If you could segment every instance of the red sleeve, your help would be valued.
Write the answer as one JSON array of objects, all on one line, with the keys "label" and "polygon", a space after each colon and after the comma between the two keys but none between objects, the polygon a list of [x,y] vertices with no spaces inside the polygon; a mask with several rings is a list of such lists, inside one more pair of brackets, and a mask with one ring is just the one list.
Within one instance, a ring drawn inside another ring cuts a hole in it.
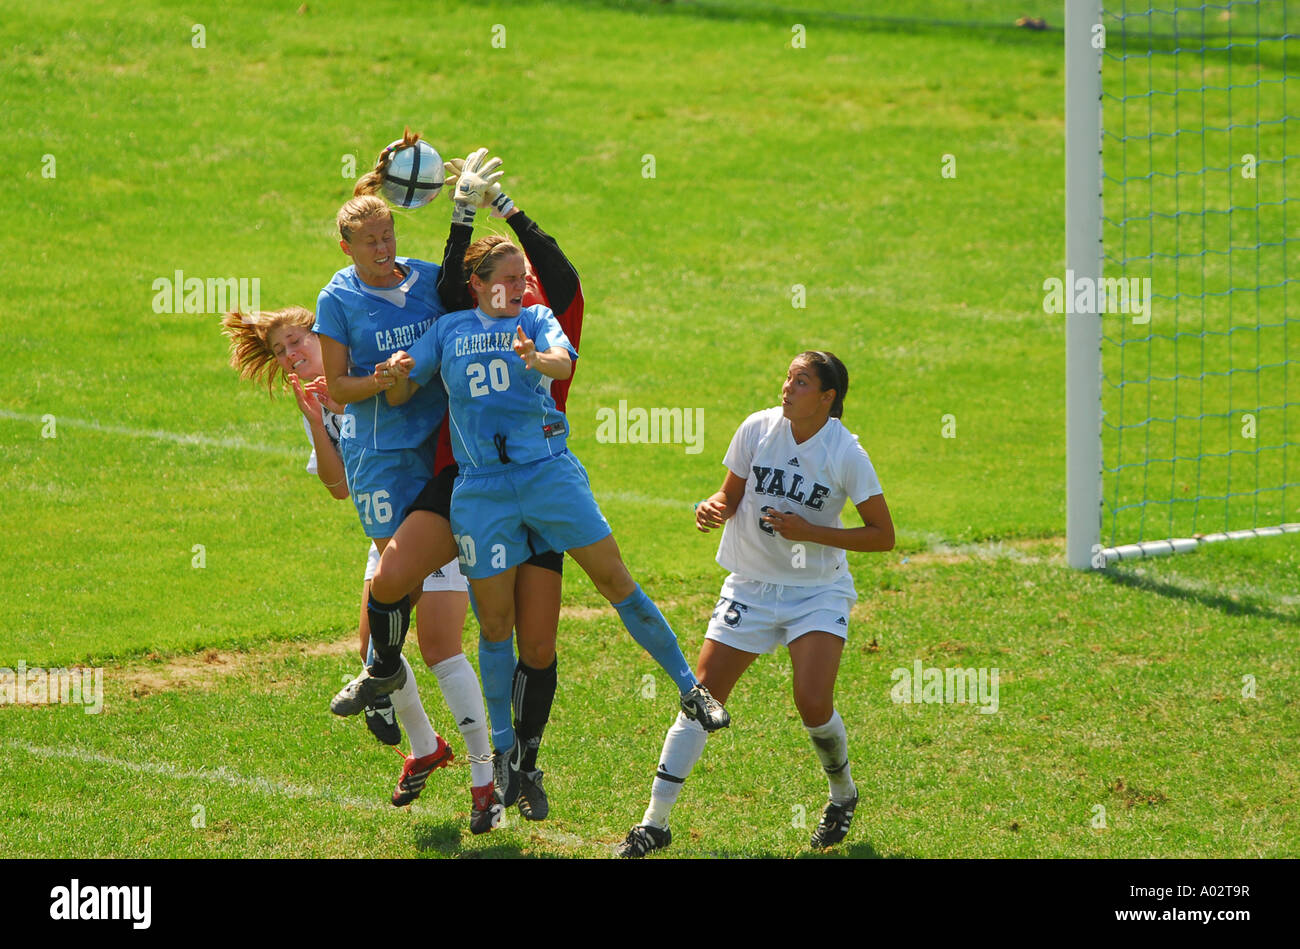
[{"label": "red sleeve", "polygon": [[[562,313],[555,314],[557,321],[576,351],[580,351],[580,340],[583,317],[584,300],[579,282],[570,306]],[[524,306],[539,304],[549,306],[549,299],[531,271],[527,278],[527,285],[523,301]],[[560,412],[565,412],[568,392],[573,378],[572,373],[567,380],[552,382],[550,392]],[[575,374],[577,364],[575,360],[574,365]]]}]

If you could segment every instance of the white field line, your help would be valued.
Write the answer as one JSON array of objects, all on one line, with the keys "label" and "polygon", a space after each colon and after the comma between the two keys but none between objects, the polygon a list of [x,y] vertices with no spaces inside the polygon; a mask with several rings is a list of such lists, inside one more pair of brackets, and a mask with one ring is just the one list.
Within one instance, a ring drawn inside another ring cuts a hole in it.
[{"label": "white field line", "polygon": [[[7,747],[48,759],[69,759],[89,764],[122,769],[172,780],[185,781],[201,781],[288,799],[315,799],[364,810],[390,812],[395,810],[390,804],[374,799],[342,795],[306,786],[293,785],[261,778],[246,777],[224,766],[196,771],[181,769],[167,763],[134,762],[74,747],[56,748],[35,745],[27,742],[11,740],[6,743]],[[529,823],[512,813],[508,829],[520,830],[562,846],[608,849],[612,846],[587,840],[572,834],[523,825]]]},{"label": "white field line", "polygon": [[33,755],[49,759],[69,759],[90,764],[122,769],[172,780],[208,782],[291,799],[313,798],[366,810],[384,810],[392,807],[375,800],[341,795],[307,786],[292,785],[261,778],[249,778],[223,766],[214,769],[184,770],[167,763],[134,762],[97,753],[74,747],[64,748],[44,747],[21,741],[8,741],[8,747],[25,751]]},{"label": "white field line", "polygon": [[[289,457],[297,457],[303,454],[301,450],[280,446],[256,444],[237,437],[215,438],[199,434],[170,432],[163,430],[148,430],[105,424],[92,420],[77,419],[52,413],[56,428],[65,427],[100,432],[105,434],[172,442],[179,445],[227,449],[246,450]],[[0,419],[44,425],[47,417],[20,413],[0,409]]]},{"label": "white field line", "polygon": [[[146,438],[183,445],[254,451],[296,458],[303,454],[302,450],[286,447],[253,443],[237,437],[215,438],[199,434],[170,432],[163,430],[147,430],[104,424],[94,421],[54,415],[56,429],[61,426],[129,437]],[[693,502],[656,497],[635,492],[615,491],[601,493],[599,498],[613,502],[650,505],[685,509]],[[0,409],[0,418],[44,426],[46,417]]]}]

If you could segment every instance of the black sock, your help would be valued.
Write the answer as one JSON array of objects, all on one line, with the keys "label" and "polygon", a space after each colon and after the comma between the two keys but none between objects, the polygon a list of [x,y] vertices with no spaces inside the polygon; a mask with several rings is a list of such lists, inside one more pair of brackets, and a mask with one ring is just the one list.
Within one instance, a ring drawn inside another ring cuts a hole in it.
[{"label": "black sock", "polygon": [[523,749],[521,770],[527,772],[536,771],[536,761],[539,747],[556,691],[557,675],[557,658],[545,669],[534,669],[519,661],[516,667],[512,690],[512,702],[515,719],[516,736]]},{"label": "black sock", "polygon": [[400,660],[402,648],[409,626],[411,609],[409,596],[404,596],[398,603],[389,604],[383,603],[370,596],[367,605],[373,660],[368,667],[371,675],[381,678],[386,678],[396,673],[401,667]]}]

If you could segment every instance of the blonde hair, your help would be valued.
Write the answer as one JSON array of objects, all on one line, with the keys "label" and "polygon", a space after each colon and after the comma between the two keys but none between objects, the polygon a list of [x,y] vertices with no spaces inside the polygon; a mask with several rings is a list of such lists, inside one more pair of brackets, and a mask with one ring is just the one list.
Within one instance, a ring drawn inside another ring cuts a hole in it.
[{"label": "blonde hair", "polygon": [[525,254],[520,248],[503,235],[489,235],[474,241],[465,251],[463,262],[466,283],[469,287],[471,277],[476,275],[486,281],[495,269],[497,262],[511,253]]},{"label": "blonde hair", "polygon": [[354,196],[378,195],[386,171],[396,153],[407,148],[412,147],[421,139],[420,133],[413,133],[407,126],[401,140],[385,148],[377,160],[373,169],[359,179],[354,189]]},{"label": "blonde hair", "polygon": [[360,228],[368,221],[374,218],[387,218],[391,221],[392,215],[389,207],[382,198],[374,195],[361,195],[348,200],[340,209],[337,215],[336,222],[343,241],[351,241],[353,232]]},{"label": "blonde hair", "polygon": [[316,320],[312,312],[298,305],[271,311],[256,311],[250,314],[233,311],[226,313],[222,319],[223,333],[230,339],[230,365],[238,371],[241,379],[257,382],[264,378],[270,394],[277,379],[285,379],[269,341],[271,332],[281,327],[292,326],[310,331]]}]

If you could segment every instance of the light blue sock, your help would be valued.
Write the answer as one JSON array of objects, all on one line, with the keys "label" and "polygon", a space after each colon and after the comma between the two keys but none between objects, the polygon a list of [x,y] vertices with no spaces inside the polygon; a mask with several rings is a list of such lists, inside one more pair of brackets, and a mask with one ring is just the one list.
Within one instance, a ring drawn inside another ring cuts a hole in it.
[{"label": "light blue sock", "polygon": [[492,729],[491,742],[494,750],[507,750],[514,744],[515,736],[512,720],[511,691],[516,661],[512,638],[499,642],[491,642],[483,638],[480,632],[479,643],[479,665],[483,688],[483,695]]},{"label": "light blue sock", "polygon": [[674,633],[657,607],[638,585],[633,594],[623,601],[613,605],[633,639],[652,656],[673,680],[680,692],[685,693],[694,687],[698,681],[681,651]]}]

